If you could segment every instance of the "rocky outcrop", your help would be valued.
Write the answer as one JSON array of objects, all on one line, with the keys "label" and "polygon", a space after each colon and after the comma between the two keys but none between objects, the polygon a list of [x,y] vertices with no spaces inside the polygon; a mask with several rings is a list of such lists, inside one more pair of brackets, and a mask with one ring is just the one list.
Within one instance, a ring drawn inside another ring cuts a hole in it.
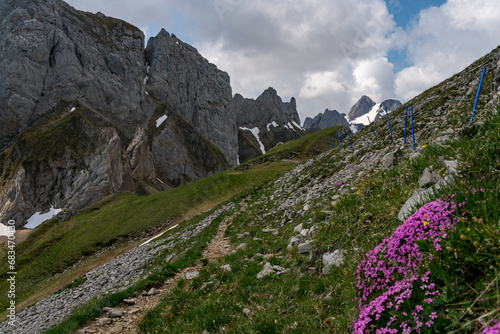
[{"label": "rocky outcrop", "polygon": [[352,107],[347,115],[347,120],[352,121],[357,118],[366,114],[370,111],[372,107],[376,105],[376,104],[372,99],[367,96],[363,95],[357,103]]},{"label": "rocky outcrop", "polygon": [[[238,130],[232,102],[232,92],[228,75],[206,60],[192,47],[163,30],[144,47],[144,35],[139,29],[119,19],[79,11],[59,0],[18,0],[0,5],[0,151],[0,223],[13,218],[20,228],[33,213],[52,207],[71,209],[83,208],[118,190],[143,192],[141,184],[146,183],[152,187],[162,190],[210,175],[237,163]],[[291,113],[293,106],[286,106],[286,112]]]},{"label": "rocky outcrop", "polygon": [[320,113],[313,119],[309,117],[305,119],[304,124],[304,128],[310,132],[314,132],[330,127],[338,125],[348,126],[349,124],[344,115],[335,110],[326,109],[324,113]]},{"label": "rocky outcrop", "polygon": [[273,87],[266,89],[256,100],[245,98],[239,94],[234,95],[233,101],[236,117],[236,121],[239,129],[238,138],[238,142],[239,146],[238,151],[240,163],[247,161],[263,154],[280,142],[284,142],[301,137],[307,132],[299,125],[300,121],[297,110],[295,98],[291,98],[290,102],[283,102],[281,98]]},{"label": "rocky outcrop", "polygon": [[76,10],[62,1],[21,0],[3,3],[0,7],[1,26],[0,36],[0,150],[4,147],[18,134],[61,107],[63,103],[78,100],[86,103],[97,111],[102,117],[110,120],[125,133],[132,136],[136,124],[145,123],[154,109],[142,103],[144,99],[143,80],[145,76],[144,65],[144,35],[139,29],[123,21],[101,15],[95,15]]},{"label": "rocky outcrop", "polygon": [[237,134],[236,119],[232,107],[232,92],[228,74],[220,70],[201,56],[195,48],[179,40],[175,35],[171,35],[162,29],[158,35],[149,40],[146,50],[146,60],[148,69],[146,88],[147,92],[160,102],[165,103],[194,128],[203,136],[214,144],[224,155],[230,164],[236,164],[237,158]]}]

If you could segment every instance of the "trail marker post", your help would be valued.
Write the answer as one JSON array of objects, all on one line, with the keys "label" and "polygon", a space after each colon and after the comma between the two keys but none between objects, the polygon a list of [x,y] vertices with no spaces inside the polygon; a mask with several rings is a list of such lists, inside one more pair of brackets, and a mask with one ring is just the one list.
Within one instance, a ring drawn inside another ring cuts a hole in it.
[{"label": "trail marker post", "polygon": [[480,82],[477,93],[475,101],[471,118],[470,124],[474,123],[473,122],[474,114],[475,114],[482,87],[482,85],[486,71],[486,67],[484,67],[483,70]]},{"label": "trail marker post", "polygon": [[376,134],[373,127],[371,122],[368,116],[367,117],[368,119],[373,133],[376,138]]},{"label": "trail marker post", "polygon": [[405,120],[404,135],[404,144],[406,144],[406,138],[407,128],[407,124],[408,108],[408,104],[406,107]]},{"label": "trail marker post", "polygon": [[392,130],[390,122],[388,113],[387,109],[387,105],[385,108],[385,109],[388,123],[390,131],[391,136],[393,136]]},{"label": "trail marker post", "polygon": [[350,128],[350,150],[352,147],[352,131]]},{"label": "trail marker post", "polygon": [[413,108],[413,104],[411,107],[411,118],[412,132],[413,148],[414,152],[416,149],[415,142],[414,125],[414,119]]},{"label": "trail marker post", "polygon": [[342,150],[344,147],[344,133],[341,134],[342,142]]}]

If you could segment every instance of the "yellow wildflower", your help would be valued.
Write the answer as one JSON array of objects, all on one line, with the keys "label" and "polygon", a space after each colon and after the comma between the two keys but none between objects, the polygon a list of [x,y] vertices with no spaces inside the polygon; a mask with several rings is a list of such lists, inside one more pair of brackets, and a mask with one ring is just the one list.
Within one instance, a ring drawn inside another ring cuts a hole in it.
[{"label": "yellow wildflower", "polygon": [[429,221],[424,221],[423,223],[424,227],[428,225],[429,223]]}]

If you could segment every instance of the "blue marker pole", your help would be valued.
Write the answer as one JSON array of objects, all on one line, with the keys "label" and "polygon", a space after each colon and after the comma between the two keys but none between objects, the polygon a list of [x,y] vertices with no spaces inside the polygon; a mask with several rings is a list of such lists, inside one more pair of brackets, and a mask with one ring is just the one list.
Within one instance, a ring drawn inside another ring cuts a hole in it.
[{"label": "blue marker pole", "polygon": [[388,114],[387,107],[386,105],[385,109],[388,123],[390,131],[391,136],[393,136],[392,131],[392,130]]},{"label": "blue marker pole", "polygon": [[476,111],[477,106],[482,86],[482,85],[486,71],[486,67],[484,67],[481,78],[475,101],[471,118],[471,120],[470,124],[474,123],[473,122],[474,115]]},{"label": "blue marker pole", "polygon": [[376,138],[376,135],[374,129],[370,120],[368,116],[367,117],[368,119],[373,133]]},{"label": "blue marker pole", "polygon": [[336,137],[337,147],[341,146],[340,145],[338,136],[338,132],[336,130]]},{"label": "blue marker pole", "polygon": [[341,134],[342,142],[342,150],[344,148],[344,144],[343,146],[344,142],[344,133]]},{"label": "blue marker pole", "polygon": [[352,130],[350,130],[350,150],[352,147]]},{"label": "blue marker pole", "polygon": [[412,131],[413,147],[414,152],[416,149],[415,143],[414,126],[414,121],[413,108],[413,104],[411,107],[411,119]]},{"label": "blue marker pole", "polygon": [[406,144],[406,140],[407,126],[408,106],[407,104],[406,108],[405,121],[404,136],[404,144]]}]

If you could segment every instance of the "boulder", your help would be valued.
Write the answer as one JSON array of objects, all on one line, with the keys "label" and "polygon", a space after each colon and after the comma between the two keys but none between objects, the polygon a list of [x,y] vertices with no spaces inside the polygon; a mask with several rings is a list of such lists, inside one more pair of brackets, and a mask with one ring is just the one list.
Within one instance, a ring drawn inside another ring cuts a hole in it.
[{"label": "boulder", "polygon": [[342,250],[335,250],[335,251],[331,253],[327,253],[323,254],[322,258],[323,260],[323,269],[322,271],[324,275],[330,273],[332,266],[336,266],[338,267],[342,265],[345,259],[344,254]]}]

